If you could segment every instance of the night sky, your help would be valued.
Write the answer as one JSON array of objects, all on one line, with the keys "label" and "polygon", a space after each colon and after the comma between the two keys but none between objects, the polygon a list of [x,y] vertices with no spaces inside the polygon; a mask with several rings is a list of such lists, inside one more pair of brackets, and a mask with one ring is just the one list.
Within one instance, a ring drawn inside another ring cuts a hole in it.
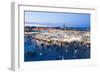
[{"label": "night sky", "polygon": [[66,27],[80,27],[83,28],[81,27],[85,28],[83,27],[87,28],[90,27],[90,14],[86,13],[66,13],[68,12],[64,13],[50,12],[39,12],[29,11],[25,11],[25,22],[24,20],[25,26],[29,26],[44,27],[63,27],[64,24]]}]

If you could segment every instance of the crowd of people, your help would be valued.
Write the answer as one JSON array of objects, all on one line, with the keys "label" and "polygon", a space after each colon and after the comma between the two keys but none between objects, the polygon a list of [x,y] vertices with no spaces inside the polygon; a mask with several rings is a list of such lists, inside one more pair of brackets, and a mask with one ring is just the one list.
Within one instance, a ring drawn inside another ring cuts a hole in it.
[{"label": "crowd of people", "polygon": [[81,42],[75,41],[69,43],[67,42],[63,43],[63,45],[52,44],[48,45],[44,43],[41,43],[39,46],[38,44],[35,39],[36,38],[34,38],[31,36],[25,36],[24,39],[24,61],[40,61],[47,60],[45,61],[50,60],[63,60],[78,59],[86,59],[90,58],[90,44],[85,43]]}]

